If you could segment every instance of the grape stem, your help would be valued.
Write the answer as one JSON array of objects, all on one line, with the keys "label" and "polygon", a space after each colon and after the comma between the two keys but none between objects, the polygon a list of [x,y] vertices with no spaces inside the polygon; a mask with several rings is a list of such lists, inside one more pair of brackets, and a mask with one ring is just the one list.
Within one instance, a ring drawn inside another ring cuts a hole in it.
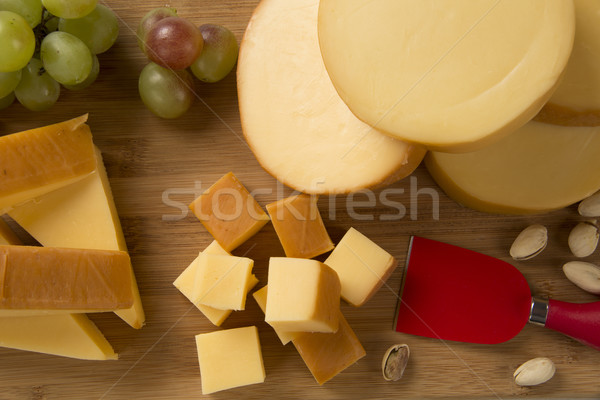
[{"label": "grape stem", "polygon": [[35,54],[39,54],[42,41],[47,34],[50,33],[47,24],[54,16],[43,7],[42,15],[42,19],[40,23],[33,29],[35,37],[36,44],[35,49]]}]

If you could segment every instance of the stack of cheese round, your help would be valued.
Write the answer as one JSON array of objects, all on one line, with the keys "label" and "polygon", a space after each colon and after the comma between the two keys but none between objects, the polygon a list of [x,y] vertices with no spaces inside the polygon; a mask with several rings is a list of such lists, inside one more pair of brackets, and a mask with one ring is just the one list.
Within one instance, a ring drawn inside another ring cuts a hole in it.
[{"label": "stack of cheese round", "polygon": [[347,193],[370,187],[385,185],[409,175],[420,163],[425,153],[423,146],[403,142],[384,135],[355,117],[337,94],[325,70],[318,44],[317,23],[319,0],[263,0],[253,14],[241,44],[237,72],[240,113],[243,131],[248,144],[262,166],[271,174],[286,185],[303,192],[320,194]]}]

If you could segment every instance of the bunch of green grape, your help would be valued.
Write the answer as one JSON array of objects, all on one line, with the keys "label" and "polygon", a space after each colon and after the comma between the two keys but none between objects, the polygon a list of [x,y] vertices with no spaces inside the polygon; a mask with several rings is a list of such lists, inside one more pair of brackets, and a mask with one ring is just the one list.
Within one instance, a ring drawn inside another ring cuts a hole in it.
[{"label": "bunch of green grape", "polygon": [[137,33],[139,46],[151,62],[141,71],[138,84],[139,92],[143,102],[153,113],[163,118],[176,118],[184,114],[190,107],[195,96],[193,76],[204,82],[216,82],[228,75],[235,65],[238,55],[238,44],[233,33],[222,25],[204,24],[198,28],[188,20],[178,16],[175,9],[167,7],[161,7],[152,10],[145,15],[138,26]]},{"label": "bunch of green grape", "polygon": [[113,45],[120,33],[116,15],[108,8],[100,4],[95,0],[0,0],[0,109],[5,108],[12,104],[16,98],[23,106],[32,111],[43,111],[52,106],[59,98],[61,86],[73,90],[80,90],[94,82],[99,72],[99,64],[97,55],[106,51]]}]

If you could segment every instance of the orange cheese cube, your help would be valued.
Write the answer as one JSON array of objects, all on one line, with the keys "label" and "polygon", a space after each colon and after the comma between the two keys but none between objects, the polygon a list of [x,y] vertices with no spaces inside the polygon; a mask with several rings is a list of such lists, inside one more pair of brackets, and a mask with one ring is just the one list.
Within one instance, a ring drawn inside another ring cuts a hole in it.
[{"label": "orange cheese cube", "polygon": [[264,382],[265,373],[258,332],[256,326],[254,326],[223,330],[200,334],[195,336],[202,383],[202,395],[241,386]]},{"label": "orange cheese cube", "polygon": [[344,317],[341,311],[339,311],[339,330],[335,333],[309,333],[305,332],[296,337],[292,342],[318,383],[321,385],[331,379],[345,369],[366,355],[366,352],[352,329]]},{"label": "orange cheese cube", "polygon": [[86,124],[87,114],[68,121],[40,128],[25,131],[0,137],[0,205],[0,212],[9,210],[13,205],[26,201],[72,183],[93,172],[95,168],[94,147],[90,130]]},{"label": "orange cheese cube", "polygon": [[118,251],[4,245],[0,247],[0,316],[34,315],[45,310],[65,312],[108,311],[130,307],[133,303],[133,295],[131,287],[130,258],[126,252]]},{"label": "orange cheese cube", "polygon": [[391,255],[354,228],[350,228],[324,263],[336,271],[340,279],[341,285],[341,297],[353,306],[360,306],[370,299],[390,276],[397,266],[397,260]]},{"label": "orange cheese cube", "polygon": [[267,205],[266,208],[287,257],[302,258],[312,258],[331,250],[335,248],[326,230],[317,206],[317,197],[304,194],[299,194]]},{"label": "orange cheese cube", "polygon": [[338,328],[340,297],[341,286],[336,272],[325,264],[315,260],[295,258],[273,257],[269,261],[267,302],[265,314],[265,321],[278,331],[329,332],[335,332]]},{"label": "orange cheese cube", "polygon": [[255,234],[269,221],[269,217],[236,177],[230,172],[220,179],[190,204],[190,208],[196,216],[210,233],[226,251],[231,251]]},{"label": "orange cheese cube", "polygon": [[[267,297],[268,289],[268,285],[265,285],[264,287],[254,292],[253,296],[260,308],[264,314],[266,311]],[[287,344],[300,334],[304,332],[284,332],[274,329],[277,335],[281,341],[283,345]]]}]

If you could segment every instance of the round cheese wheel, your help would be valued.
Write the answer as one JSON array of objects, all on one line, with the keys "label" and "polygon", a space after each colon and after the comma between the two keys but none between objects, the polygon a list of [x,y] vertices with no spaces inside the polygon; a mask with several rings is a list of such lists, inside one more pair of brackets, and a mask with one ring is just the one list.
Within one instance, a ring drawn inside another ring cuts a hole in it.
[{"label": "round cheese wheel", "polygon": [[579,126],[600,126],[600,2],[596,0],[575,0],[576,28],[573,50],[565,71],[564,77],[551,98],[535,119],[544,122],[564,125]]},{"label": "round cheese wheel", "polygon": [[248,144],[263,168],[280,181],[299,191],[315,194],[347,193],[391,183],[412,173],[424,157],[424,146],[410,144],[390,138],[357,119],[336,93],[323,64],[317,38],[318,0],[263,0],[256,9],[249,23],[240,47],[237,76],[240,114],[243,132]]},{"label": "round cheese wheel", "polygon": [[427,145],[432,151],[463,152],[478,149],[511,132],[533,118],[550,96],[557,85],[571,52],[575,26],[573,1],[563,0],[550,1],[528,0],[500,1],[496,0],[320,0],[318,34],[324,63],[335,87],[352,112],[362,120],[394,137]]},{"label": "round cheese wheel", "polygon": [[426,165],[432,176],[449,197],[468,207],[485,212],[515,214],[540,213],[562,208],[575,203],[600,190],[600,127],[568,127],[548,124],[531,121],[512,134],[485,148],[474,152],[459,154],[431,152],[426,156]]}]

